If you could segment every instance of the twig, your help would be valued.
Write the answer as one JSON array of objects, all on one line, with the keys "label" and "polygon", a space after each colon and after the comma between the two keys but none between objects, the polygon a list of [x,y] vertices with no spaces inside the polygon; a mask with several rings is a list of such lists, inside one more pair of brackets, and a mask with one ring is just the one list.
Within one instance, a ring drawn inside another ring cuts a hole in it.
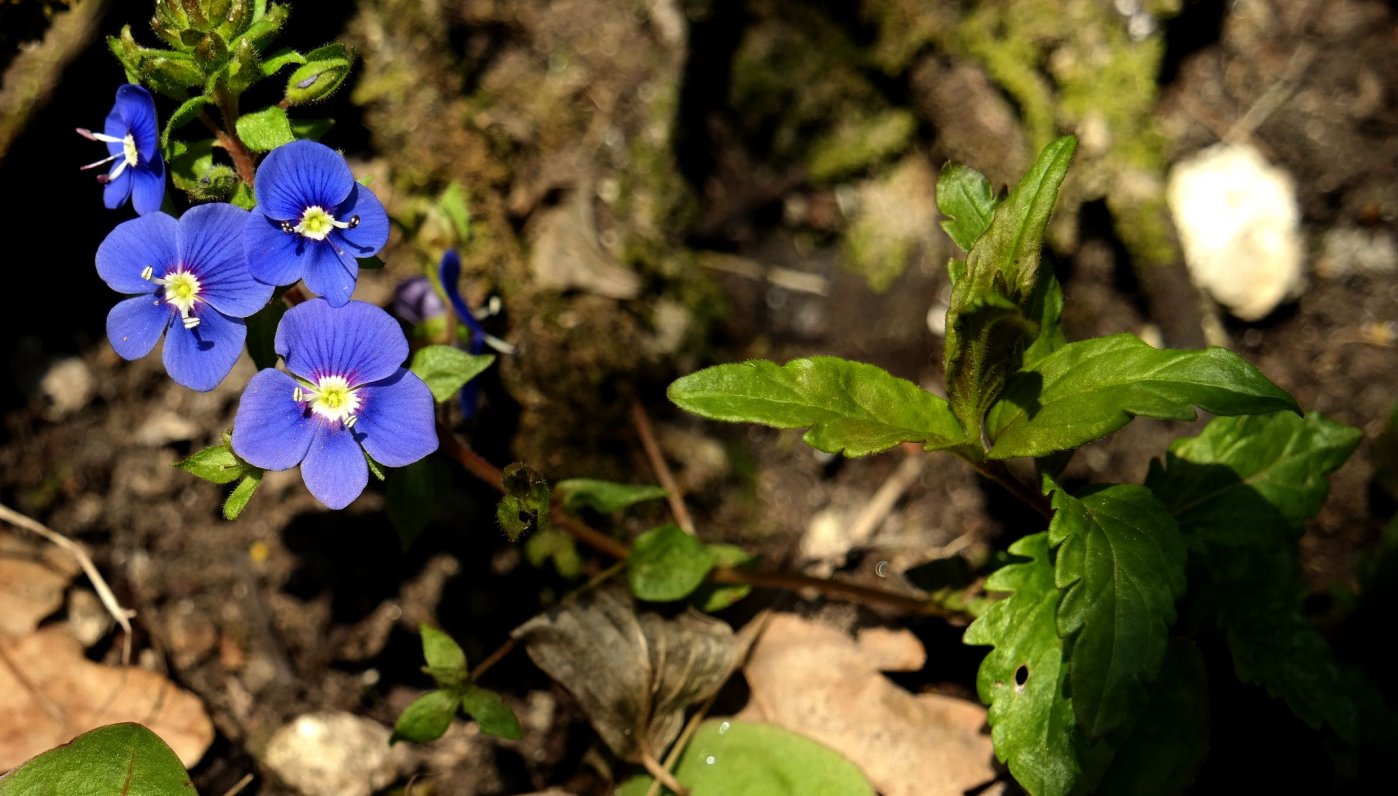
[{"label": "twig", "polygon": [[67,552],[76,559],[91,582],[105,608],[123,630],[125,634],[123,645],[122,663],[127,666],[130,662],[133,633],[129,618],[135,615],[134,611],[123,608],[87,553],[75,542],[28,517],[0,504],[0,518],[14,525],[36,533]]},{"label": "twig", "polygon": [[888,478],[865,504],[847,531],[847,537],[852,543],[860,545],[870,539],[904,494],[920,476],[923,469],[924,461],[923,454],[919,451],[905,457],[893,474]]},{"label": "twig", "polygon": [[651,467],[661,487],[666,490],[666,496],[671,512],[680,528],[692,536],[696,533],[694,524],[685,504],[683,493],[666,462],[654,435],[652,427],[644,408],[638,400],[633,399],[630,406],[630,416]]},{"label": "twig", "polygon": [[255,776],[251,773],[247,773],[236,783],[228,790],[224,794],[224,796],[236,796],[244,790],[253,780]]},{"label": "twig", "polygon": [[681,785],[667,767],[656,758],[647,738],[643,736],[637,740],[641,765],[654,777],[656,784],[662,784],[679,796],[688,796],[689,790]]},{"label": "twig", "polygon": [[1011,474],[1002,461],[994,460],[973,461],[965,458],[977,472],[1005,489],[1043,517],[1050,518],[1054,515],[1051,505],[1046,498],[1035,491]]},{"label": "twig", "polygon": [[[251,154],[234,130],[225,130],[217,125],[206,111],[201,111],[198,118],[214,136],[218,145],[225,150],[233,161],[239,178],[252,189],[254,184],[255,168]],[[236,109],[234,109],[234,116],[230,117],[224,111],[225,119],[236,118]]]}]

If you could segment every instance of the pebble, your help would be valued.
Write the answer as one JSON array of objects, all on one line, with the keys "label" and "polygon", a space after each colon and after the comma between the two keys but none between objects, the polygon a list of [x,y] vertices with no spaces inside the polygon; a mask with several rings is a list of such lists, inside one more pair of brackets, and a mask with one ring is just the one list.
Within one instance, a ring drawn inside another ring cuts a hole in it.
[{"label": "pebble", "polygon": [[92,401],[96,384],[89,367],[79,357],[67,357],[53,362],[41,377],[39,383],[39,391],[44,403],[43,414],[48,421],[60,421],[84,409]]},{"label": "pebble", "polygon": [[372,720],[344,712],[318,712],[299,716],[274,732],[267,745],[263,761],[281,780],[304,796],[367,796],[387,786],[397,777],[406,752],[403,746],[389,747],[390,730]]}]

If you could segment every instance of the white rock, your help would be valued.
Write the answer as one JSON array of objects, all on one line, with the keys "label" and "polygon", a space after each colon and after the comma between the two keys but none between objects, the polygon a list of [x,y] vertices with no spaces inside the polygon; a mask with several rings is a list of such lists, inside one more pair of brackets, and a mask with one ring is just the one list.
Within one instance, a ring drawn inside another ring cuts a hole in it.
[{"label": "white rock", "polygon": [[1167,198],[1182,244],[1187,265],[1195,282],[1242,320],[1257,320],[1267,315],[1282,302],[1298,294],[1303,285],[1302,243],[1298,228],[1299,215],[1293,182],[1287,173],[1267,163],[1254,147],[1237,144],[1220,144],[1179,163],[1170,172]]},{"label": "white rock", "polygon": [[1367,230],[1355,227],[1336,227],[1325,233],[1322,245],[1322,254],[1317,268],[1323,276],[1340,277],[1356,273],[1385,274],[1398,270],[1398,247],[1392,235],[1380,230]]},{"label": "white rock", "polygon": [[39,389],[45,403],[43,413],[47,420],[55,421],[63,419],[85,408],[93,397],[96,385],[93,375],[83,360],[77,357],[68,357],[53,362],[39,380]]},{"label": "white rock", "polygon": [[344,712],[322,712],[302,715],[277,730],[268,742],[264,762],[279,778],[305,796],[367,796],[387,786],[397,777],[404,754],[402,747],[389,747],[390,730],[372,720]]}]

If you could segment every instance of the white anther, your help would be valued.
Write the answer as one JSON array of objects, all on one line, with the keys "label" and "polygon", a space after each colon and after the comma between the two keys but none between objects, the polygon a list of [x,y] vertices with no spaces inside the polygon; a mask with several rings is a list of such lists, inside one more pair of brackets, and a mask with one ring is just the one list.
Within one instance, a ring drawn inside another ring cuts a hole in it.
[{"label": "white anther", "polygon": [[293,390],[293,400],[299,403],[305,400],[306,396],[303,390],[299,385]]},{"label": "white anther", "polygon": [[146,281],[151,281],[153,277],[153,266],[146,265],[141,272],[141,278]]},{"label": "white anther", "polygon": [[350,429],[354,426],[357,421],[357,415],[349,415],[344,421],[344,426],[346,429]]},{"label": "white anther", "polygon": [[196,327],[200,324],[200,320],[198,317],[190,316],[183,317],[183,326],[187,329],[192,329]]}]

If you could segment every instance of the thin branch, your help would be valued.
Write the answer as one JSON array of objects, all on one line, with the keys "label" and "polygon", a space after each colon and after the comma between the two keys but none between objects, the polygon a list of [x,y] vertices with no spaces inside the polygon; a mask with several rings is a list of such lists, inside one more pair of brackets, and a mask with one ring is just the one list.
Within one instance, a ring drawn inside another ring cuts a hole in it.
[{"label": "thin branch", "polygon": [[198,118],[214,136],[218,145],[228,152],[240,180],[247,184],[250,190],[254,187],[255,166],[252,154],[238,136],[233,126],[237,117],[236,107],[232,107],[232,115],[220,102],[220,109],[230,129],[226,130],[219,126],[206,111],[201,111]]},{"label": "thin branch", "polygon": [[123,666],[130,663],[133,631],[129,620],[136,612],[123,608],[87,553],[75,542],[28,517],[0,504],[0,519],[39,535],[67,552],[76,559],[89,579],[104,606],[125,633],[122,658]]},{"label": "thin branch", "polygon": [[1039,493],[1011,474],[1003,462],[996,460],[973,461],[966,459],[977,472],[1005,489],[1043,517],[1052,519],[1053,510],[1047,498]]},{"label": "thin branch", "polygon": [[696,535],[695,525],[684,502],[683,493],[666,462],[653,432],[649,418],[640,402],[633,398],[629,411],[631,419],[651,467],[661,487],[665,489],[672,514],[680,528],[690,535]]}]

